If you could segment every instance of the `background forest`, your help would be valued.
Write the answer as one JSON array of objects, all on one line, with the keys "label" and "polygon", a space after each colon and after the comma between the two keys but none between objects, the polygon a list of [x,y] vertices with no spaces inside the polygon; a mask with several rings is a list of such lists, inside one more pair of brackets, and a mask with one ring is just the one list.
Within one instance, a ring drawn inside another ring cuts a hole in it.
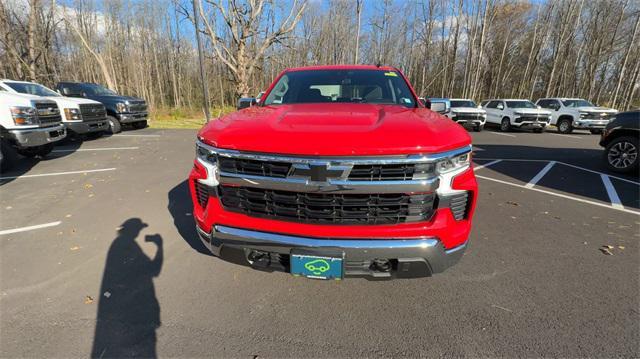
[{"label": "background forest", "polygon": [[[283,68],[315,64],[379,63],[398,67],[405,72],[420,95],[440,97],[465,97],[477,100],[494,97],[527,98],[534,100],[543,96],[581,97],[622,110],[640,107],[640,3],[636,0],[564,0],[534,1],[509,0],[196,0],[201,9],[197,12],[205,55],[205,66],[210,107],[221,108],[233,106],[239,96],[257,95]],[[0,77],[36,81],[50,87],[60,80],[98,82],[122,93],[145,97],[156,116],[201,117],[203,98],[199,71],[193,0],[0,0]]]}]

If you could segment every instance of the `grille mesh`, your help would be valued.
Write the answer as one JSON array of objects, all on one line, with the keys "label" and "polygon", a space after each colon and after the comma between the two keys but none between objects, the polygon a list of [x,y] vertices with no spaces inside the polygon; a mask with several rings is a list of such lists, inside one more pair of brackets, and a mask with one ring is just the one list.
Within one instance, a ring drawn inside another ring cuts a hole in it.
[{"label": "grille mesh", "polygon": [[468,196],[468,192],[464,192],[450,198],[450,207],[454,217],[456,220],[460,220],[465,219],[467,210]]},{"label": "grille mesh", "polygon": [[219,155],[218,159],[221,171],[230,173],[272,177],[285,178],[287,175],[291,166],[289,163],[279,162],[263,161],[224,157]]},{"label": "grille mesh", "polygon": [[197,181],[195,181],[195,189],[197,200],[199,204],[202,208],[206,208],[208,202],[209,196],[209,191],[207,186]]},{"label": "grille mesh", "polygon": [[434,210],[434,194],[349,194],[301,193],[297,192],[269,190],[245,187],[220,186],[219,195],[222,204],[226,210],[261,217],[267,217],[282,220],[307,223],[340,224],[391,224],[427,220],[431,218]]},{"label": "grille mesh", "polygon": [[104,120],[106,117],[106,111],[104,106],[100,104],[80,104],[79,106],[83,121],[87,122],[88,121]]}]

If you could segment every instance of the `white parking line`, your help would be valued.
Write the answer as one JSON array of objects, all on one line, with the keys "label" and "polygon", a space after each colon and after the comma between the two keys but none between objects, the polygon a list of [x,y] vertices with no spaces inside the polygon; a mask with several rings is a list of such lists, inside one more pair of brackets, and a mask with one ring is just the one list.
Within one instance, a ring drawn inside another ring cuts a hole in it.
[{"label": "white parking line", "polygon": [[525,185],[525,187],[530,189],[534,187],[549,171],[556,163],[555,161],[551,161],[535,176]]},{"label": "white parking line", "polygon": [[501,160],[496,160],[489,162],[482,165],[475,166],[473,167],[474,171],[476,171],[486,167],[488,167],[497,163],[501,162]]},{"label": "white parking line", "polygon": [[563,134],[553,133],[548,133],[550,134],[558,136],[566,137],[571,138],[578,139],[582,139],[582,137],[578,136],[567,135]]},{"label": "white parking line", "polygon": [[106,168],[106,169],[84,170],[78,171],[60,172],[54,173],[38,174],[30,175],[14,176],[0,177],[0,180],[11,179],[16,179],[36,177],[53,176],[72,174],[90,173],[95,172],[100,172],[116,170],[116,168]]},{"label": "white parking line", "polygon": [[151,135],[132,134],[118,134],[116,135],[112,135],[109,137],[162,137],[159,135],[155,135],[149,134]]},{"label": "white parking line", "polygon": [[56,221],[58,222],[54,222],[37,225],[30,226],[5,230],[0,231],[0,235],[3,235],[15,233],[28,231],[38,229],[56,226],[62,223],[60,222],[62,221]]},{"label": "white parking line", "polygon": [[[582,170],[600,175],[604,174],[611,178],[637,185],[640,185],[640,182],[638,182],[624,178],[606,174],[604,173],[589,169],[567,163],[559,161],[554,161],[558,164]],[[502,161],[525,162],[550,162],[553,160],[537,159],[499,159]],[[479,158],[475,157],[474,160],[496,160],[496,158]]]},{"label": "white parking line", "polygon": [[623,209],[624,207],[621,203],[620,199],[608,176],[603,174],[600,174],[601,178],[605,187],[606,191],[611,203],[612,207],[619,209]]},{"label": "white parking line", "polygon": [[518,184],[496,179],[479,175],[475,177],[487,180],[512,186],[520,188],[523,188],[538,192],[547,194],[559,197],[576,201],[593,205],[616,210],[640,216],[640,212],[627,209],[623,208],[619,208],[611,206],[601,203],[587,200],[580,198],[570,196],[536,188],[528,188],[523,185]]},{"label": "white parking line", "polygon": [[113,147],[111,148],[89,148],[83,149],[85,148],[79,149],[63,149],[53,150],[52,152],[56,153],[57,152],[70,152],[91,151],[99,151],[120,150],[136,150],[140,148],[138,147]]},{"label": "white parking line", "polygon": [[493,134],[505,136],[512,137],[517,137],[517,136],[509,134],[497,132],[489,131],[488,132]]}]

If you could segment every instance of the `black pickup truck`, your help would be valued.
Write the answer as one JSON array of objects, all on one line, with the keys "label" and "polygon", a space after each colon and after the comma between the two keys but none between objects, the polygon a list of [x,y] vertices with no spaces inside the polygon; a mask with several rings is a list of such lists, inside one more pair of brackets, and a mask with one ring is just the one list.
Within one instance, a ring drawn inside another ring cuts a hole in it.
[{"label": "black pickup truck", "polygon": [[61,82],[56,85],[56,89],[61,95],[69,97],[79,97],[86,98],[100,102],[106,107],[109,124],[111,133],[117,133],[121,131],[123,125],[130,124],[135,128],[145,128],[147,125],[148,111],[146,102],[142,99],[133,97],[120,95],[113,91],[100,85],[92,83],[74,82]]}]

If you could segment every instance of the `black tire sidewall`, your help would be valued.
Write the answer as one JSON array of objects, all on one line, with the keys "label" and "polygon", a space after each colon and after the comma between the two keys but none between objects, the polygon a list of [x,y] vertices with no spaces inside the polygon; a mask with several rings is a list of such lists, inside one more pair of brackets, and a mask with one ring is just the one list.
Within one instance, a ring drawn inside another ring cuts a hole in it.
[{"label": "black tire sidewall", "polygon": [[107,116],[107,119],[109,123],[109,129],[108,131],[112,134],[116,134],[121,132],[122,128],[122,127],[118,119],[112,116]]},{"label": "black tire sidewall", "polygon": [[[558,132],[564,134],[568,134],[572,132],[572,124],[571,126],[572,121],[567,119],[563,119],[558,122],[558,127],[557,125]],[[562,130],[562,125],[563,123],[567,123],[567,128],[566,130]]]},{"label": "black tire sidewall", "polygon": [[[510,120],[506,117],[502,119],[500,125],[500,130],[503,132],[507,132],[511,130]],[[505,127],[504,124],[506,120],[507,125]]]}]

